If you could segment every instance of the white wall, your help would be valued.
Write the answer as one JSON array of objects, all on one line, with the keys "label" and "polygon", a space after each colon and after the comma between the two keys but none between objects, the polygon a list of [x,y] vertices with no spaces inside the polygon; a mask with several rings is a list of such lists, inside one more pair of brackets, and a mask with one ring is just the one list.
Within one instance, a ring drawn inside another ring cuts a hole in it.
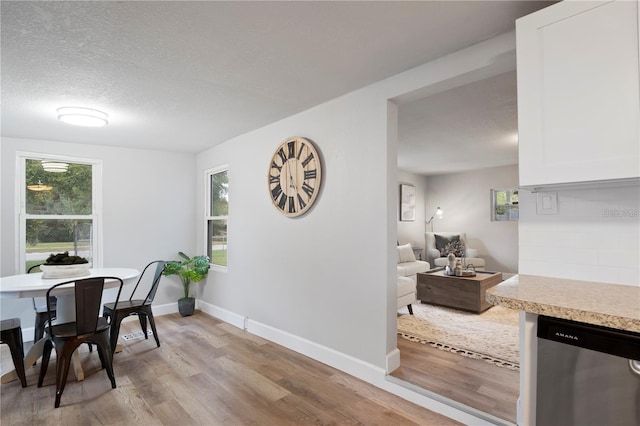
[{"label": "white wall", "polygon": [[518,167],[513,165],[466,172],[431,176],[427,177],[428,192],[425,200],[430,212],[440,205],[444,213],[442,220],[435,218],[433,222],[433,232],[465,232],[470,247],[478,249],[480,257],[484,258],[486,263],[485,269],[494,271],[518,273],[518,221],[491,221],[490,213],[491,209],[490,189],[503,189],[518,188]]},{"label": "white wall", "polygon": [[[424,235],[426,222],[434,211],[427,212],[429,216],[425,216],[425,198],[427,191],[427,178],[424,176],[400,170],[398,172],[398,187],[402,184],[408,184],[416,186],[416,216],[414,221],[399,221],[399,198],[397,201],[398,206],[397,210],[398,214],[397,225],[397,236],[400,244],[405,244],[410,243],[412,247],[415,247],[424,249],[425,244]],[[426,253],[422,258],[426,261]]]},{"label": "white wall", "polygon": [[[178,250],[195,251],[195,235],[194,222],[203,220],[200,216],[195,214],[195,155],[166,152],[116,148],[83,144],[62,143],[53,141],[19,139],[2,137],[1,154],[1,237],[2,257],[0,265],[0,277],[17,273],[15,192],[16,188],[16,151],[55,154],[102,160],[103,208],[103,266],[130,267],[141,270],[150,261],[160,259],[176,259]],[[23,328],[33,327],[34,317],[30,299],[1,299],[1,318],[21,317]],[[173,303],[181,296],[181,286],[171,277],[165,277],[162,282],[153,305]],[[125,289],[123,295],[129,296]]]},{"label": "white wall", "polygon": [[[212,271],[200,294],[202,299],[254,321],[309,340],[375,365],[384,365],[386,332],[387,247],[396,241],[388,242],[385,230],[391,220],[387,214],[388,200],[384,192],[389,178],[386,168],[386,99],[371,91],[361,91],[325,104],[224,143],[197,156],[201,189],[205,170],[223,163],[229,163],[228,272]],[[304,216],[292,219],[282,215],[272,206],[267,185],[267,174],[273,150],[288,136],[303,136],[314,141],[323,161],[323,183],[314,207]],[[198,212],[205,207],[199,199]],[[203,235],[203,227],[199,226],[199,234]]]},{"label": "white wall", "polygon": [[525,190],[520,191],[520,219],[519,223],[520,247],[520,273],[581,280],[633,285],[640,285],[640,271],[639,267],[640,251],[640,222],[638,213],[640,208],[640,186],[636,184],[631,186],[594,189],[557,190],[558,213],[551,215],[537,214],[536,205],[537,195]]}]

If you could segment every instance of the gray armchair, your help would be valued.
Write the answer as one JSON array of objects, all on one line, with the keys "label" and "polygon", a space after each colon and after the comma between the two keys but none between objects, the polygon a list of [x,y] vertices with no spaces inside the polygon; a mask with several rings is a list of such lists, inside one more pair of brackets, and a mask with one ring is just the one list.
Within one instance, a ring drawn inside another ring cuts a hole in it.
[{"label": "gray armchair", "polygon": [[479,270],[485,270],[485,260],[478,257],[478,250],[469,247],[467,242],[466,233],[458,232],[425,232],[425,249],[428,262],[434,267],[443,267],[447,265],[447,257],[442,255],[436,240],[436,234],[442,240],[446,239],[455,240],[456,235],[464,246],[464,256],[457,256],[455,257],[463,259],[464,266],[469,265],[473,265],[474,269]]}]

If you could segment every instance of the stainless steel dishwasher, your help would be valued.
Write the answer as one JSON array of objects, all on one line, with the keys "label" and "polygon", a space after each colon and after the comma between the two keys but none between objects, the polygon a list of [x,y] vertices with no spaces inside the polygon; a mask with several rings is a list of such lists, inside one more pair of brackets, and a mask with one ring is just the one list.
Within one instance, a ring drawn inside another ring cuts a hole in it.
[{"label": "stainless steel dishwasher", "polygon": [[582,425],[607,426],[640,425],[640,333],[629,332],[571,321],[539,316],[537,336],[538,342],[537,390],[536,401],[536,425],[541,426],[561,426]]}]

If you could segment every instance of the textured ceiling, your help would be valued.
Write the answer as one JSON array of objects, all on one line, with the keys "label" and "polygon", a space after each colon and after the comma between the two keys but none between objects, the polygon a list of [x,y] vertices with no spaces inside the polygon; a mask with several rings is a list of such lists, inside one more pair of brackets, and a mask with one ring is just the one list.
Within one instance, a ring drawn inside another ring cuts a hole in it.
[{"label": "textured ceiling", "polygon": [[500,75],[445,91],[399,107],[398,137],[401,147],[398,153],[398,163],[403,170],[429,175],[518,164],[517,123],[516,71],[511,71]]},{"label": "textured ceiling", "polygon": [[[171,2],[123,1],[52,2],[1,1],[1,135],[148,149],[199,152],[233,137],[501,33],[513,30],[515,19],[544,6],[546,2],[515,1],[341,2]],[[56,121],[55,108],[68,105],[93,107],[110,114],[110,125],[100,129],[72,127]]]}]

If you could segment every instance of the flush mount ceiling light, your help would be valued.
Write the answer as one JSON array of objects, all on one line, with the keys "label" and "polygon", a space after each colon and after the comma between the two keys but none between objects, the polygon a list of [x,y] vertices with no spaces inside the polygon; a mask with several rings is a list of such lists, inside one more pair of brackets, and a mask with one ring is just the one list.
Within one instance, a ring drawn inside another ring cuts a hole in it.
[{"label": "flush mount ceiling light", "polygon": [[58,162],[46,160],[42,160],[41,162],[43,169],[47,172],[62,173],[67,171],[69,165],[66,163],[62,162]]},{"label": "flush mount ceiling light", "polygon": [[56,110],[58,114],[58,119],[63,122],[73,125],[91,127],[101,127],[108,124],[108,114],[98,110],[81,107],[61,107]]},{"label": "flush mount ceiling light", "polygon": [[33,185],[27,185],[27,189],[33,191],[47,191],[52,190],[52,187],[47,185],[45,185],[39,180],[37,184]]}]

